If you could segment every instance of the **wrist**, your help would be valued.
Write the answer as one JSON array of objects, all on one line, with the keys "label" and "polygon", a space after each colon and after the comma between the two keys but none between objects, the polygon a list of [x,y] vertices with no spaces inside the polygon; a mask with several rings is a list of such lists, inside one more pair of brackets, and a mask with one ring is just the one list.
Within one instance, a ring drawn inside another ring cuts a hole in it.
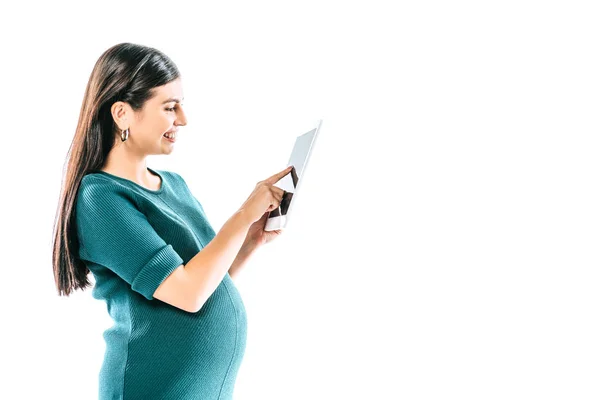
[{"label": "wrist", "polygon": [[245,254],[250,254],[252,253],[259,247],[257,243],[253,240],[248,240],[243,243],[243,244],[239,252],[243,252]]}]

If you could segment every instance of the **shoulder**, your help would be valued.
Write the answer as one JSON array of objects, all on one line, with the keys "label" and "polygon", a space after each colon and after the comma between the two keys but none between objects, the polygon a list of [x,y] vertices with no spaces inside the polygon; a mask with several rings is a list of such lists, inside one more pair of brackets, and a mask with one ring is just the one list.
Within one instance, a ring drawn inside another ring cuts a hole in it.
[{"label": "shoulder", "polygon": [[94,197],[93,195],[96,195],[108,192],[114,191],[117,185],[115,185],[113,181],[101,175],[97,174],[86,174],[82,179],[78,191],[78,199]]},{"label": "shoulder", "polygon": [[125,210],[130,206],[137,207],[138,200],[135,192],[126,186],[104,176],[97,174],[87,174],[82,179],[76,197],[76,203],[75,207],[78,212],[85,211],[89,211],[102,209],[107,210],[111,208]]},{"label": "shoulder", "polygon": [[112,193],[121,191],[126,188],[126,187],[115,181],[103,175],[91,173],[84,176],[81,181],[78,191],[78,198],[83,197],[87,197],[90,195],[99,195],[107,193]]}]

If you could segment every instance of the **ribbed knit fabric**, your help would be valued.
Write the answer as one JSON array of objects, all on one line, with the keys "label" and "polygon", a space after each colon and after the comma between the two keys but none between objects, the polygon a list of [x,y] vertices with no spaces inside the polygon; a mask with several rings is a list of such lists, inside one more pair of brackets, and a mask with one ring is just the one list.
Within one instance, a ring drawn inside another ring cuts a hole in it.
[{"label": "ribbed knit fabric", "polygon": [[99,373],[99,400],[146,400],[223,400],[232,399],[235,381],[245,351],[247,327],[246,311],[240,295],[228,273],[198,312],[189,313],[152,297],[154,291],[179,265],[185,264],[213,239],[216,234],[207,219],[201,204],[190,191],[183,178],[174,171],[147,169],[162,179],[160,190],[151,190],[127,179],[101,171],[85,174],[78,192],[76,204],[76,224],[80,244],[79,255],[94,275],[95,285],[91,293],[94,298],[106,301],[108,312],[115,322],[103,335],[106,345],[104,360]]}]

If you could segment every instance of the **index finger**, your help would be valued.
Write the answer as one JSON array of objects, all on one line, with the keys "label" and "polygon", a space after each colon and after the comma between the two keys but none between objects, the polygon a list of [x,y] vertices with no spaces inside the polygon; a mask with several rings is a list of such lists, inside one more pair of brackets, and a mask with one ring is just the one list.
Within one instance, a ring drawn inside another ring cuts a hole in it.
[{"label": "index finger", "polygon": [[270,184],[274,184],[290,172],[293,167],[293,164],[292,166],[288,166],[287,168],[280,172],[279,172],[272,176],[266,179],[266,183],[267,182]]}]

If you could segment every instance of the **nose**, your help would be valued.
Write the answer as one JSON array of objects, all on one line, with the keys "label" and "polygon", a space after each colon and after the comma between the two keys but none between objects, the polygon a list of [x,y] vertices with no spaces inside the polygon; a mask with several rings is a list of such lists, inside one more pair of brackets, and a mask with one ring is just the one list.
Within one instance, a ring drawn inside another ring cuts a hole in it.
[{"label": "nose", "polygon": [[183,126],[187,125],[187,118],[184,111],[182,107],[179,107],[179,112],[177,115],[177,117],[178,125]]}]

